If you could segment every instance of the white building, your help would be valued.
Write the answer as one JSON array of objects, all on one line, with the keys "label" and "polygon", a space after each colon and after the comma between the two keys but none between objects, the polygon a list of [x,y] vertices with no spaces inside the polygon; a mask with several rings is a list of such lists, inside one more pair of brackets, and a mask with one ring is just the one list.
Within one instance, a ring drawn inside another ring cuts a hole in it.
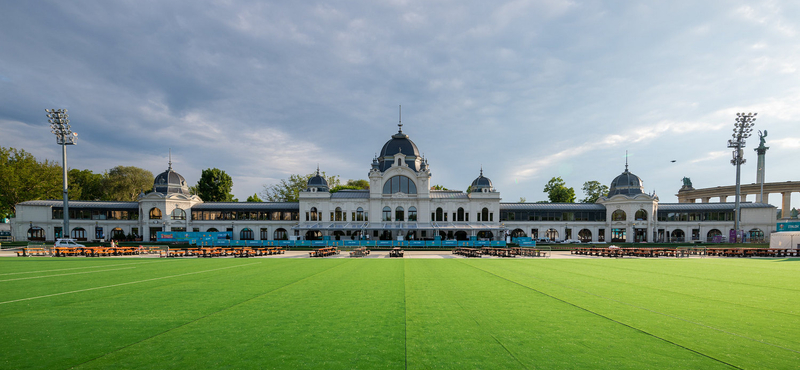
[{"label": "white building", "polygon": [[[643,193],[642,179],[626,170],[611,182],[610,193],[593,204],[573,203],[501,203],[500,194],[481,170],[467,192],[430,189],[432,173],[427,161],[401,128],[383,146],[379,155],[373,159],[369,173],[370,190],[343,190],[331,193],[327,183],[319,173],[311,178],[298,203],[206,202],[190,193],[183,177],[170,168],[155,177],[153,193],[141,194],[137,202],[103,202],[69,201],[70,236],[80,240],[120,239],[139,236],[145,241],[154,240],[158,231],[231,231],[237,240],[267,240],[286,239],[294,236],[304,239],[431,239],[435,238],[466,240],[471,238],[485,240],[501,239],[506,235],[554,239],[579,239],[585,242],[633,242],[710,241],[728,236],[734,224],[734,203],[660,203],[657,195]],[[12,221],[12,235],[17,240],[51,241],[63,234],[63,204],[61,200],[39,200],[18,203],[16,217]],[[776,228],[776,207],[760,203],[742,203],[741,226],[753,240],[766,239]]]}]

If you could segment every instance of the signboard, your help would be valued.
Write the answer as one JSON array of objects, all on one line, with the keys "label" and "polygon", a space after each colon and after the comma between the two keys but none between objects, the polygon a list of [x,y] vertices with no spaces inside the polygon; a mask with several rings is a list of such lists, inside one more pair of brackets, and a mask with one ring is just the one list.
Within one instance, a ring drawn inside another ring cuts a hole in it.
[{"label": "signboard", "polygon": [[778,232],[791,231],[800,231],[800,222],[779,222],[781,223],[777,223],[777,230]]}]

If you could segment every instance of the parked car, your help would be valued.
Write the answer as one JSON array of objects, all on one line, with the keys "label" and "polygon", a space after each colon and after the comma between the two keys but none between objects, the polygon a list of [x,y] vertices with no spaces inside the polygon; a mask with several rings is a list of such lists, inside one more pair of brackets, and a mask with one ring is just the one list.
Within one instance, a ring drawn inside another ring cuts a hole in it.
[{"label": "parked car", "polygon": [[54,245],[54,247],[63,247],[74,248],[85,247],[84,245],[77,243],[76,239],[63,238],[61,239],[57,239]]}]

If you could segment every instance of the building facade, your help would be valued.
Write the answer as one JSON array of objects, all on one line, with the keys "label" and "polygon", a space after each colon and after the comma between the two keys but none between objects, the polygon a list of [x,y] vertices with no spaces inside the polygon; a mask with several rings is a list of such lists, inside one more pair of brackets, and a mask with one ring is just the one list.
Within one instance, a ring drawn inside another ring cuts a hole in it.
[{"label": "building facade", "polygon": [[[585,242],[656,242],[717,241],[727,239],[734,225],[734,203],[660,203],[657,195],[644,193],[642,180],[627,169],[611,182],[609,194],[592,204],[578,203],[503,203],[499,193],[481,170],[466,192],[431,189],[431,169],[414,142],[404,133],[400,123],[398,131],[382,147],[379,155],[373,158],[368,174],[369,190],[342,190],[332,193],[325,179],[319,172],[308,181],[297,202],[206,202],[190,192],[184,178],[170,167],[155,178],[153,191],[139,196],[136,202],[104,202],[70,201],[70,237],[80,240],[134,239],[154,242],[158,231],[230,231],[236,240],[335,239],[429,240],[438,237],[444,240],[494,240],[524,236],[540,239],[561,240],[573,239]],[[16,240],[50,241],[63,236],[63,203],[59,200],[38,200],[18,203],[16,216],[12,221],[12,234]],[[763,203],[741,203],[741,225],[751,240],[765,240],[776,227],[776,207]]]}]

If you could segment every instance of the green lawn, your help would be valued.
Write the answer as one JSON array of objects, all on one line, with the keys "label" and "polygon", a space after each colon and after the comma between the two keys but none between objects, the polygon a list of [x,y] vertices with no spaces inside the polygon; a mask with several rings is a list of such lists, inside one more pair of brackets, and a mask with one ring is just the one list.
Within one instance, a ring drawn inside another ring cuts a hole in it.
[{"label": "green lawn", "polygon": [[698,369],[720,368],[781,369],[797,368],[800,361],[800,287],[795,283],[800,275],[799,260],[737,259],[289,259],[110,259],[0,258],[0,369],[48,368],[198,368],[311,368],[334,369],[371,368],[465,368],[675,368]]}]

